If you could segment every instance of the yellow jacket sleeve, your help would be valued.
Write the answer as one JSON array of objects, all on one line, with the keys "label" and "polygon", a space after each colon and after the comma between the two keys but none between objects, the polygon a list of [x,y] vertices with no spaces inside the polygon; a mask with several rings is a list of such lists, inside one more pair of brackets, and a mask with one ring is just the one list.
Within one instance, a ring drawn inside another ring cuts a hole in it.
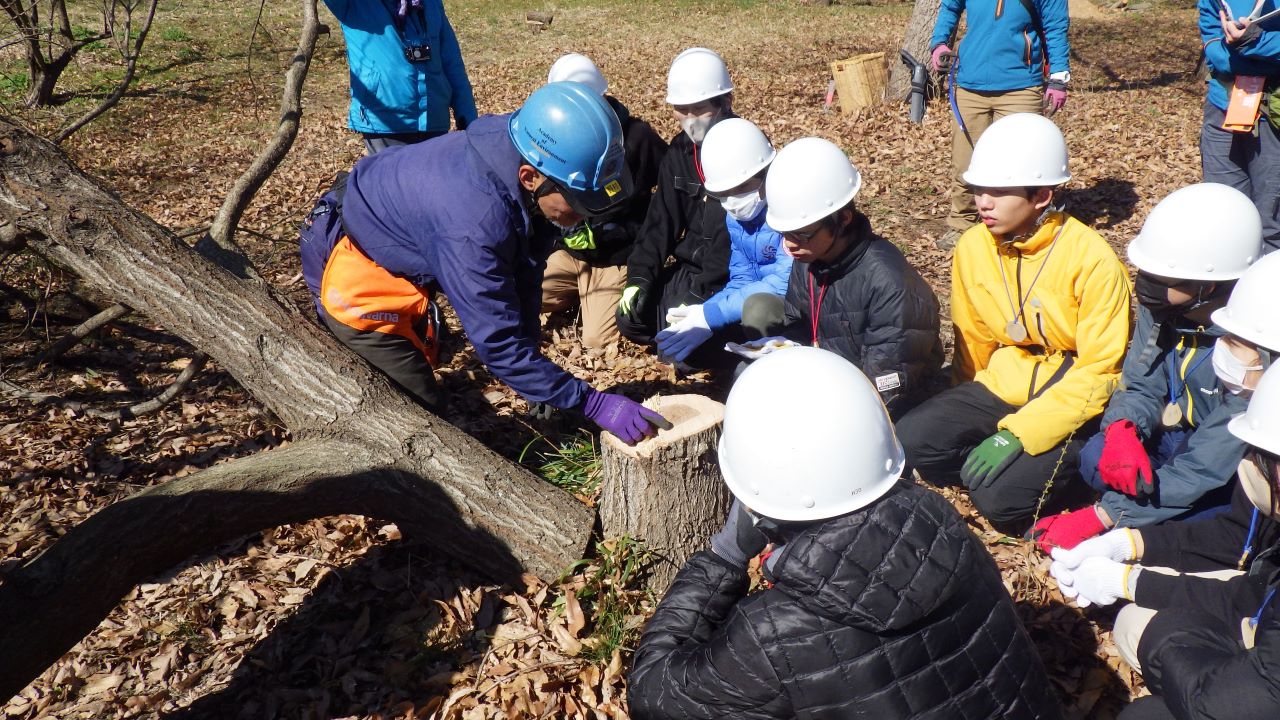
[{"label": "yellow jacket sleeve", "polygon": [[966,284],[972,280],[961,274],[959,260],[962,251],[958,245],[952,261],[951,316],[953,325],[954,349],[952,368],[954,385],[973,380],[976,373],[987,367],[992,353],[998,348],[998,343],[971,303]]},{"label": "yellow jacket sleeve", "polygon": [[[1048,388],[1041,395],[999,421],[998,427],[1012,432],[1022,442],[1026,452],[1035,455],[1048,451],[1088,421],[1102,412],[1119,379],[1130,332],[1130,289],[1127,271],[1109,250],[1095,257],[1091,267],[1079,276],[1077,294],[1079,302],[1076,330],[1076,357],[1074,363],[1058,382]],[[1039,383],[1047,381],[1049,377],[1041,377]]]}]

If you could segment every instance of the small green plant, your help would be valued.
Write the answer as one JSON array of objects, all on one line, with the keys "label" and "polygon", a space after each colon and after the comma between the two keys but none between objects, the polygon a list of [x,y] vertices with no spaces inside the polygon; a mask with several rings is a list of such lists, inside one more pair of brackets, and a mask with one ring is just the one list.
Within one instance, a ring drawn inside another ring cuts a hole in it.
[{"label": "small green plant", "polygon": [[24,94],[27,90],[29,82],[29,77],[25,71],[14,71],[10,72],[0,72],[0,94],[8,94],[17,95]]},{"label": "small green plant", "polygon": [[162,39],[169,42],[189,42],[192,38],[186,31],[179,27],[166,28],[162,33]]},{"label": "small green plant", "polygon": [[557,445],[544,436],[539,436],[526,445],[519,457],[519,462],[529,467],[550,483],[577,495],[592,496],[599,490],[601,470],[600,456],[593,436],[585,431]]},{"label": "small green plant", "polygon": [[[651,592],[639,587],[642,571],[652,562],[652,553],[638,540],[626,536],[598,544],[596,558],[578,561],[568,569],[559,584],[563,590],[574,590],[589,621],[587,627],[589,634],[583,641],[582,657],[592,662],[601,663],[609,661],[616,650],[633,650],[644,622],[645,604],[652,600]],[[565,611],[566,596],[561,592],[552,603],[557,614]]]},{"label": "small green plant", "polygon": [[[75,40],[82,40],[99,35],[100,33],[87,27],[78,25],[72,27],[72,35]],[[95,41],[87,44],[83,49],[89,51],[94,51],[102,49],[107,46],[101,41]]]}]

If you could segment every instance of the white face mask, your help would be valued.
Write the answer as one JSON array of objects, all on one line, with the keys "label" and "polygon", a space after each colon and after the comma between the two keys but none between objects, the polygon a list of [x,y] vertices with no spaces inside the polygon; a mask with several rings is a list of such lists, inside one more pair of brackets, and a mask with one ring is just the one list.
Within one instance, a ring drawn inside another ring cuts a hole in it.
[{"label": "white face mask", "polygon": [[681,120],[681,125],[682,129],[691,140],[696,144],[701,144],[706,134],[715,122],[716,117],[715,113],[710,115],[692,116],[686,117]]},{"label": "white face mask", "polygon": [[744,193],[722,198],[720,202],[726,213],[739,222],[754,220],[764,209],[766,204],[759,189]]},{"label": "white face mask", "polygon": [[1277,519],[1272,513],[1272,496],[1273,490],[1268,481],[1267,475],[1263,469],[1259,467],[1255,461],[1256,455],[1249,453],[1238,465],[1237,474],[1243,491],[1250,503],[1266,516]]},{"label": "white face mask", "polygon": [[1253,390],[1245,385],[1246,374],[1250,371],[1263,369],[1263,365],[1247,365],[1232,353],[1229,346],[1220,339],[1215,344],[1212,354],[1212,362],[1216,375],[1224,387],[1233,395],[1238,395]]}]

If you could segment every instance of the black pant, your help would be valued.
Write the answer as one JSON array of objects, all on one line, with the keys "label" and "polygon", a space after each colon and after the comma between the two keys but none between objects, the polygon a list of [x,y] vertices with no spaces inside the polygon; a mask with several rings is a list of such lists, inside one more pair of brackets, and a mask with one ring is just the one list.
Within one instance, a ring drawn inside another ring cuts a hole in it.
[{"label": "black pant", "polygon": [[321,319],[339,341],[386,375],[425,408],[434,413],[440,413],[445,407],[445,394],[435,380],[432,367],[419,349],[408,338],[388,333],[356,330],[335,320],[326,313],[321,311]]},{"label": "black pant", "polygon": [[[635,343],[643,345],[656,345],[656,334],[666,327],[665,319],[668,310],[684,305],[703,304],[707,299],[692,289],[697,276],[688,265],[678,265],[665,268],[654,287],[649,288],[644,307],[636,308],[632,315],[617,312],[617,322],[620,333]],[[739,358],[723,349],[726,342],[740,342],[751,337],[760,337],[759,333],[752,335],[745,333],[741,325],[735,324],[715,331],[711,337],[697,348],[680,364],[690,369],[727,369],[737,365]]]},{"label": "black pant", "polygon": [[1176,720],[1175,715],[1169,710],[1161,697],[1157,696],[1148,696],[1135,700],[1120,713],[1117,720]]},{"label": "black pant", "polygon": [[[998,431],[997,421],[1019,408],[1003,401],[978,382],[967,382],[938,394],[906,414],[896,425],[897,435],[905,450],[907,461],[927,481],[937,486],[960,485],[960,469],[969,453],[984,440]],[[1080,429],[1066,441],[1039,455],[1022,454],[989,485],[971,493],[971,499],[977,508],[999,531],[1019,535],[1029,527],[1050,479],[1052,483],[1045,505],[1039,512],[1042,517],[1052,513],[1060,502],[1069,483],[1078,473],[1079,451],[1096,430],[1096,419]]]}]

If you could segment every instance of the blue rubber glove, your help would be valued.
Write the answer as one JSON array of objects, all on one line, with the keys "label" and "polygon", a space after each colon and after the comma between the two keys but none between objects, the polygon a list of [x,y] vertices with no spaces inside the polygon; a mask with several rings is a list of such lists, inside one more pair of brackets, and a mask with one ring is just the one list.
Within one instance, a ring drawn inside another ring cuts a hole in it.
[{"label": "blue rubber glove", "polygon": [[683,361],[697,348],[713,335],[705,318],[703,307],[701,304],[669,309],[666,320],[672,326],[656,335],[656,340],[660,357],[678,362]]},{"label": "blue rubber glove", "polygon": [[603,429],[610,432],[629,445],[633,445],[645,438],[653,436],[658,428],[669,429],[673,426],[661,415],[622,395],[601,392],[591,389],[582,409],[585,415],[596,423]]}]

